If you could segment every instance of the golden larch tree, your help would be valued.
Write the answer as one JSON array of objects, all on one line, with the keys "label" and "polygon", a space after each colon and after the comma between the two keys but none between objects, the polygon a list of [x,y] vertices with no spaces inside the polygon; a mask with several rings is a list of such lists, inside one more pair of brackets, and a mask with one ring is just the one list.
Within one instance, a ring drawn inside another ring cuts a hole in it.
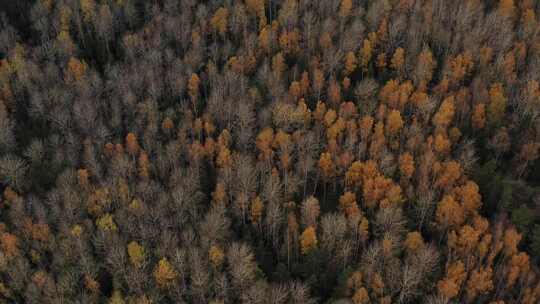
[{"label": "golden larch tree", "polygon": [[351,12],[353,4],[353,1],[351,0],[342,0],[340,6],[339,11],[339,15],[341,18],[345,18],[349,16]]},{"label": "golden larch tree", "polygon": [[159,287],[164,288],[171,286],[174,281],[177,277],[177,273],[169,262],[167,258],[162,258],[158,263],[155,268],[153,273],[155,281]]},{"label": "golden larch tree", "polygon": [[224,8],[225,7],[220,7],[214,14],[211,19],[210,23],[213,29],[219,33],[219,34],[224,35],[227,29],[227,21],[229,14],[228,9]]},{"label": "golden larch tree", "polygon": [[398,110],[391,110],[388,114],[386,122],[386,129],[387,133],[391,136],[395,135],[400,131],[404,124],[401,114]]},{"label": "golden larch tree", "polygon": [[125,140],[126,142],[126,149],[129,154],[133,156],[134,156],[138,153],[140,148],[138,143],[137,136],[133,133],[129,132],[131,133],[128,133]]},{"label": "golden larch tree", "polygon": [[214,267],[218,267],[221,266],[224,260],[224,254],[223,250],[219,247],[215,245],[212,245],[209,250],[209,259],[212,264]]},{"label": "golden larch tree", "polygon": [[303,232],[300,237],[300,245],[302,254],[307,254],[311,251],[317,247],[318,240],[317,239],[315,228],[311,226],[308,226]]},{"label": "golden larch tree", "polygon": [[139,243],[135,241],[133,241],[128,244],[127,249],[128,254],[130,261],[135,267],[140,268],[145,260],[146,256],[144,248]]}]

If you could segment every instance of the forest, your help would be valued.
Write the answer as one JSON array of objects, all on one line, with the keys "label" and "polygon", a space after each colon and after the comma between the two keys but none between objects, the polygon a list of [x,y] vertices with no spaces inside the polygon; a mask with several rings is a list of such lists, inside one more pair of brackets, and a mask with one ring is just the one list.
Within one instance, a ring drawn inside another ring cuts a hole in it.
[{"label": "forest", "polygon": [[0,303],[215,304],[453,304],[457,303],[540,304],[540,22],[540,1],[529,0],[0,0]]}]

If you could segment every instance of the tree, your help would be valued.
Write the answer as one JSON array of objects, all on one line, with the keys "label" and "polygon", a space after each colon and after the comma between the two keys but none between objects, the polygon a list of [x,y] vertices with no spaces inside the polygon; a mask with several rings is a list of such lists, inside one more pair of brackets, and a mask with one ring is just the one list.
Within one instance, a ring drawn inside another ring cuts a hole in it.
[{"label": "tree", "polygon": [[364,71],[366,73],[368,69],[368,65],[370,61],[372,56],[373,50],[372,42],[368,39],[364,39],[363,42],[362,47],[360,50],[359,54],[360,64]]},{"label": "tree", "polygon": [[500,0],[499,2],[498,9],[498,13],[505,17],[512,18],[514,17],[515,11],[514,1],[512,0]]},{"label": "tree", "polygon": [[329,82],[328,92],[327,93],[330,104],[334,105],[335,106],[339,105],[341,101],[341,88],[339,84],[334,77],[332,77]]},{"label": "tree", "polygon": [[130,132],[130,133],[127,134],[126,139],[126,148],[127,152],[133,156],[134,156],[138,153],[140,148],[138,142],[137,138],[135,134]]},{"label": "tree", "polygon": [[323,176],[326,180],[329,180],[334,176],[335,172],[335,165],[330,154],[331,153],[326,152],[325,153],[321,153],[321,155],[318,164]]},{"label": "tree", "polygon": [[492,85],[489,91],[490,101],[487,107],[487,116],[488,120],[491,124],[495,124],[501,121],[504,116],[506,109],[506,104],[507,100],[504,94],[504,90],[501,83],[497,83]]},{"label": "tree", "polygon": [[104,232],[115,231],[117,230],[117,226],[115,222],[114,223],[113,215],[106,213],[106,214],[96,220],[96,226]]},{"label": "tree", "polygon": [[93,17],[95,13],[95,8],[96,4],[95,4],[94,0],[80,0],[80,7],[83,14],[83,18],[85,22],[91,22]]},{"label": "tree", "polygon": [[301,209],[301,217],[302,225],[306,227],[313,226],[311,227],[316,227],[317,225],[318,218],[320,214],[320,210],[319,201],[313,196],[311,196],[302,202]]},{"label": "tree", "polygon": [[262,200],[257,196],[252,202],[251,204],[251,208],[250,215],[252,222],[256,224],[260,223],[262,216],[262,215],[264,208],[264,204]]},{"label": "tree", "polygon": [[144,248],[135,241],[133,241],[128,244],[127,249],[128,254],[130,261],[135,267],[140,268],[144,262],[146,258],[146,256]]},{"label": "tree", "polygon": [[89,175],[88,170],[86,169],[81,169],[77,170],[77,179],[80,186],[84,188],[88,186],[89,184],[89,179],[88,181]]},{"label": "tree", "polygon": [[415,78],[415,84],[419,86],[423,91],[432,79],[434,68],[435,70],[436,62],[431,51],[427,46],[421,52],[418,57],[418,62],[416,65],[414,73]]},{"label": "tree", "polygon": [[409,152],[404,152],[406,153],[401,154],[399,158],[399,166],[400,172],[403,177],[408,179],[411,178],[415,170],[415,165],[413,157]]},{"label": "tree", "polygon": [[518,251],[517,247],[522,238],[521,234],[519,234],[515,228],[511,227],[504,232],[503,245],[504,243],[504,252],[506,256],[511,256],[516,255]]},{"label": "tree", "polygon": [[506,283],[506,287],[509,288],[513,286],[520,277],[520,276],[525,274],[529,271],[530,267],[529,256],[523,252],[518,253],[512,256],[509,262],[509,270],[507,274]]},{"label": "tree", "polygon": [[282,72],[283,74],[287,68],[284,57],[282,52],[278,52],[272,59],[272,69],[274,74],[276,78],[281,79]]},{"label": "tree", "polygon": [[492,277],[493,273],[492,269],[489,267],[485,268],[475,269],[472,273],[467,283],[466,290],[466,297],[469,302],[471,302],[479,295],[484,294],[488,292],[493,289],[494,285],[493,284]]},{"label": "tree", "polygon": [[125,302],[123,298],[122,294],[119,290],[115,290],[112,294],[112,295],[108,302],[106,303],[111,304],[125,304]]},{"label": "tree", "polygon": [[149,162],[148,155],[145,151],[141,151],[140,155],[139,153],[138,164],[139,168],[138,170],[139,172],[139,176],[144,179],[147,179],[149,176]]},{"label": "tree", "polygon": [[174,128],[174,123],[172,119],[169,117],[167,117],[163,119],[161,126],[163,131],[168,133],[168,132]]},{"label": "tree", "polygon": [[435,182],[435,186],[440,188],[447,189],[451,188],[455,183],[462,175],[462,170],[461,166],[458,162],[454,161],[447,161],[442,164],[439,168],[438,172],[438,176]]},{"label": "tree", "polygon": [[86,74],[88,68],[87,64],[83,61],[82,62],[77,59],[78,58],[71,57],[69,60],[67,69],[66,74],[66,81],[69,82],[76,82],[81,81]]},{"label": "tree", "polygon": [[465,279],[467,275],[465,271],[464,264],[459,260],[452,263],[447,267],[446,274],[445,278],[437,283],[439,293],[449,299],[456,297],[460,291],[460,287],[462,283]]},{"label": "tree", "polygon": [[477,184],[472,181],[467,181],[464,185],[455,189],[458,199],[461,203],[464,209],[467,214],[472,214],[476,213],[479,209],[481,205],[481,200],[482,198],[479,192],[479,188]]},{"label": "tree", "polygon": [[0,235],[0,246],[2,250],[3,253],[9,258],[17,256],[19,252],[19,248],[18,246],[19,242],[18,238],[14,235],[10,233],[6,232],[2,232]]},{"label": "tree", "polygon": [[390,67],[395,70],[399,73],[402,71],[405,60],[405,53],[404,49],[400,47],[396,49],[392,57]]},{"label": "tree", "polygon": [[256,14],[260,19],[259,25],[262,27],[261,25],[266,25],[265,4],[266,3],[262,0],[247,0],[246,3],[248,9],[256,13]]},{"label": "tree", "polygon": [[225,169],[230,169],[232,166],[232,158],[231,151],[227,148],[221,148],[216,159],[216,164],[218,168]]},{"label": "tree", "polygon": [[377,158],[380,154],[381,150],[385,147],[386,143],[386,138],[384,134],[384,124],[383,122],[379,122],[375,124],[375,125],[371,143],[369,150],[369,153],[372,158]]},{"label": "tree", "polygon": [[387,133],[391,136],[396,134],[400,131],[404,124],[401,114],[398,110],[391,110],[388,115],[387,118],[386,125],[386,129]]},{"label": "tree", "polygon": [[465,216],[463,208],[455,201],[454,197],[446,194],[438,204],[436,212],[436,218],[438,223],[444,227],[442,228],[455,227],[460,226],[465,220]]},{"label": "tree", "polygon": [[241,294],[243,290],[247,289],[250,285],[254,283],[255,279],[255,273],[256,265],[253,254],[247,245],[237,243],[233,243],[227,252],[228,265],[228,269],[232,279],[232,287],[237,289]]},{"label": "tree", "polygon": [[473,113],[471,119],[472,124],[475,129],[483,129],[485,125],[486,119],[486,113],[485,106],[484,102],[479,104],[475,105],[473,109]]},{"label": "tree", "polygon": [[[355,54],[351,51],[347,53],[345,57],[345,63],[344,61],[345,67],[345,75],[348,75],[352,73],[356,70],[357,66],[357,60]],[[351,1],[349,0],[343,0],[346,1]]]},{"label": "tree", "polygon": [[220,7],[214,14],[211,19],[210,22],[211,26],[221,35],[224,35],[227,29],[227,19],[229,15],[228,9],[224,8],[225,7]]},{"label": "tree", "polygon": [[271,49],[271,43],[272,43],[271,39],[271,35],[272,35],[270,26],[265,26],[260,29],[258,40],[259,44],[266,53],[269,53]]},{"label": "tree", "polygon": [[224,260],[224,254],[220,247],[214,245],[210,247],[209,252],[209,259],[210,261],[214,267],[218,267],[221,266]]},{"label": "tree", "polygon": [[154,269],[153,275],[158,287],[163,288],[167,288],[171,286],[177,277],[177,273],[169,262],[167,258],[161,258],[158,263]]},{"label": "tree", "polygon": [[408,233],[406,239],[404,243],[405,247],[408,251],[408,252],[413,253],[421,249],[425,246],[424,241],[420,232],[415,231],[413,232]]},{"label": "tree", "polygon": [[345,18],[349,16],[353,5],[352,0],[342,0],[340,6],[339,11],[339,15],[341,18]]},{"label": "tree", "polygon": [[465,53],[456,56],[452,58],[449,58],[448,62],[449,68],[449,81],[453,84],[457,84],[461,82],[472,70],[473,66],[473,62],[472,57],[470,53],[466,51]]},{"label": "tree", "polygon": [[433,118],[433,124],[437,127],[442,129],[446,129],[451,123],[453,119],[455,111],[454,101],[454,97],[451,96],[443,100],[439,109]]},{"label": "tree", "polygon": [[300,237],[300,245],[302,254],[307,254],[317,247],[317,243],[318,243],[316,234],[315,229],[313,226],[308,226],[303,232]]},{"label": "tree", "polygon": [[379,93],[379,99],[393,108],[399,108],[399,107],[400,91],[399,93],[400,86],[398,81],[394,79],[389,79],[385,84]]},{"label": "tree", "polygon": [[256,146],[259,150],[261,152],[260,157],[265,160],[270,160],[270,158],[273,152],[271,146],[271,145],[274,140],[274,131],[270,128],[265,128],[257,135],[256,142]]},{"label": "tree", "polygon": [[352,303],[357,304],[365,304],[370,303],[370,299],[367,291],[366,288],[362,287],[358,289],[357,289],[354,294],[352,298]]},{"label": "tree", "polygon": [[195,111],[196,109],[196,102],[198,101],[199,93],[200,79],[198,75],[196,73],[192,73],[188,82],[188,93]]},{"label": "tree", "polygon": [[319,98],[322,88],[324,87],[325,81],[324,74],[320,69],[316,68],[313,72],[313,77],[312,88],[313,90],[317,95]]},{"label": "tree", "polygon": [[339,208],[349,217],[354,217],[359,215],[360,213],[356,200],[356,195],[353,193],[348,191],[343,194],[339,199]]},{"label": "tree", "polygon": [[463,225],[459,230],[457,234],[454,230],[450,232],[448,238],[448,246],[453,249],[455,249],[458,254],[465,256],[472,253],[473,250],[478,244],[481,232],[475,229],[469,225]]}]

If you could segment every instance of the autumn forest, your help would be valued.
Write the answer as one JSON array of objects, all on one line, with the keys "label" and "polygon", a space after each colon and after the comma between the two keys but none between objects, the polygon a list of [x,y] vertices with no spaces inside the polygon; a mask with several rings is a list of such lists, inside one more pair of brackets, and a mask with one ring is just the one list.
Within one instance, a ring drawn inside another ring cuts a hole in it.
[{"label": "autumn forest", "polygon": [[540,304],[540,2],[531,0],[5,0],[0,1],[0,303],[76,303],[147,304],[152,303],[239,304],[449,304],[453,303]]}]

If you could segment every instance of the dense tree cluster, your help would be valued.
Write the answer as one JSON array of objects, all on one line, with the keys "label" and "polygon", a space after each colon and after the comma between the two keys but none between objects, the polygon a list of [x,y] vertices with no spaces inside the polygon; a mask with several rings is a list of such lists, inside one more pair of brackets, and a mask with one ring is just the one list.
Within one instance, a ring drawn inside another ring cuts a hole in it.
[{"label": "dense tree cluster", "polygon": [[206,0],[19,0],[0,5],[0,127],[0,303],[252,303],[257,304],[364,303],[515,303],[532,304],[540,302],[540,45],[539,2],[532,0]]}]

